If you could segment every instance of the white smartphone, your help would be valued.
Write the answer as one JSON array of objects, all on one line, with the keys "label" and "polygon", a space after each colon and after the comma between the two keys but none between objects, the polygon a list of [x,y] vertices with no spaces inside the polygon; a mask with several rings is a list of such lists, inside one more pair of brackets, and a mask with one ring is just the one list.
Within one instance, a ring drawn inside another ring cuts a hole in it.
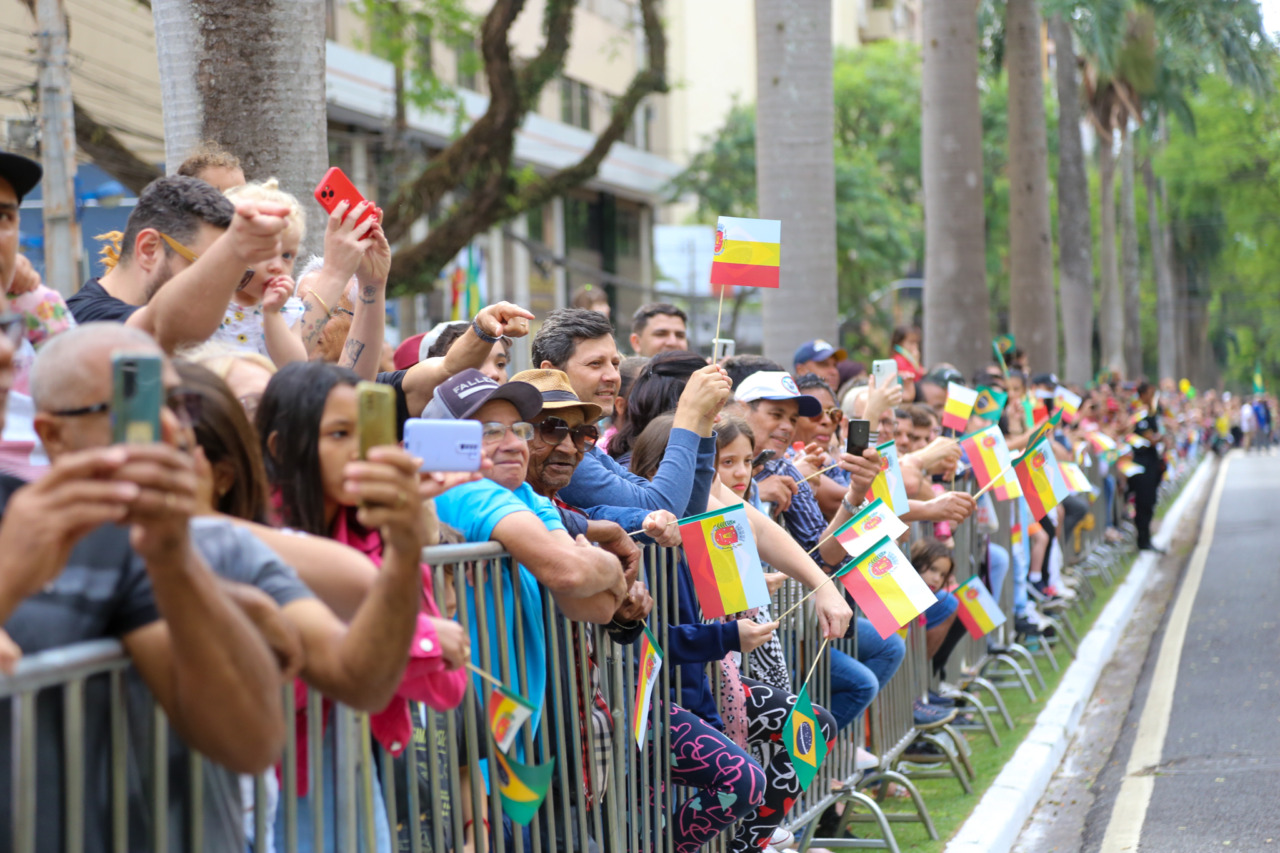
[{"label": "white smartphone", "polygon": [[873,361],[872,370],[876,388],[881,389],[887,387],[889,380],[896,378],[898,373],[896,362],[892,359],[886,359]]},{"label": "white smartphone", "polygon": [[472,472],[480,470],[482,455],[482,424],[473,420],[457,420],[412,418],[405,421],[404,438],[406,449],[423,460],[420,470],[424,472]]}]

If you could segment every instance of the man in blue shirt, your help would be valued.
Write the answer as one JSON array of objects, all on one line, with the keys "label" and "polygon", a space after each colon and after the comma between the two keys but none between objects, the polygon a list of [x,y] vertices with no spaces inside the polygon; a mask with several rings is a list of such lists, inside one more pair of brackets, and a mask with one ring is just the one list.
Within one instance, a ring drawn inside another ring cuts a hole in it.
[{"label": "man in blue shirt", "polygon": [[[605,505],[670,511],[680,518],[705,511],[707,505],[693,501],[696,477],[702,476],[709,485],[715,454],[713,431],[715,416],[730,393],[730,380],[720,367],[710,366],[693,374],[677,405],[674,424],[662,463],[652,481],[632,474],[595,446],[587,449],[569,484],[560,491],[560,497],[569,504],[582,507]],[[598,406],[611,413],[620,382],[618,367],[620,360],[611,324],[604,315],[585,309],[559,309],[550,313],[532,342],[532,360],[539,368],[561,370],[567,375],[578,399]]]}]

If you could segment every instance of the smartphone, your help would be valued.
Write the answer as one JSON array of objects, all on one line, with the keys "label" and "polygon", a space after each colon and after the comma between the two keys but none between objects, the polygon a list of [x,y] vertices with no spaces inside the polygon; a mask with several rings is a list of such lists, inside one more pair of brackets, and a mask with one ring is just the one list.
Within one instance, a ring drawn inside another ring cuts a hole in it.
[{"label": "smartphone", "polygon": [[712,342],[713,344],[713,355],[712,359],[714,363],[719,363],[722,359],[734,356],[735,354],[736,344],[734,339],[722,338],[714,338]]},{"label": "smartphone", "polygon": [[164,394],[161,377],[161,357],[151,353],[134,353],[120,352],[112,356],[113,376],[112,426],[114,443],[141,444],[155,443],[161,440],[160,411]]},{"label": "smartphone", "polygon": [[846,452],[860,457],[869,445],[870,421],[861,419],[849,419]]},{"label": "smartphone", "polygon": [[892,359],[886,359],[884,360],[874,360],[872,367],[872,374],[875,380],[875,385],[877,389],[886,388],[889,380],[897,376],[898,371],[896,362]]},{"label": "smartphone", "polygon": [[361,381],[357,384],[358,428],[361,459],[366,459],[370,448],[385,445],[397,445],[395,395],[391,386],[374,382]]},{"label": "smartphone", "polygon": [[764,449],[757,456],[753,458],[751,465],[753,469],[761,466],[772,460],[776,455],[776,451],[769,449]]},{"label": "smartphone", "polygon": [[[314,194],[317,201],[327,213],[331,213],[341,201],[348,201],[348,212],[365,199],[339,167],[332,167],[325,174],[316,188]],[[375,215],[375,206],[370,205],[356,223],[358,225],[370,216]]]},{"label": "smartphone", "polygon": [[480,470],[482,455],[482,426],[480,422],[471,420],[461,421],[455,420],[410,418],[405,422],[404,437],[406,449],[423,460],[420,470],[424,472],[474,472]]}]

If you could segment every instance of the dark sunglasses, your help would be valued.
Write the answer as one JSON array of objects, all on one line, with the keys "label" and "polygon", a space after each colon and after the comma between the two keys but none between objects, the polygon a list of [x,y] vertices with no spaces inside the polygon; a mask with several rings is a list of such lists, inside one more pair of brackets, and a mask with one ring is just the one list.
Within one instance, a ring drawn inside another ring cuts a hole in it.
[{"label": "dark sunglasses", "polygon": [[594,446],[599,436],[598,428],[591,424],[583,424],[571,429],[563,419],[549,416],[537,425],[539,437],[544,443],[554,446],[560,444],[566,436],[571,436],[573,443],[577,450],[582,451],[589,445]]},{"label": "dark sunglasses", "polygon": [[824,410],[824,414],[831,420],[833,424],[838,425],[841,423],[844,417],[844,413],[842,409],[838,407],[832,407]]},{"label": "dark sunglasses", "polygon": [[[199,392],[178,388],[166,392],[165,404],[175,415],[183,425],[190,426],[199,422],[202,411],[203,398]],[[60,417],[78,417],[110,412],[113,406],[109,401],[88,406],[54,411],[49,414]]]}]

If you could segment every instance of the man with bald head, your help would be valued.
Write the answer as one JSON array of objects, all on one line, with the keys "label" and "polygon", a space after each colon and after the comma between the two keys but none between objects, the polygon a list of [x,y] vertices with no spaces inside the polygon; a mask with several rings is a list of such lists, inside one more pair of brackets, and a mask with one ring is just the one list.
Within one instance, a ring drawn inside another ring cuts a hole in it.
[{"label": "man with bald head", "polygon": [[[118,638],[135,668],[186,743],[237,772],[259,772],[277,760],[284,739],[279,670],[267,646],[241,612],[231,603],[191,544],[187,528],[197,499],[193,460],[168,443],[93,448],[61,454],[42,478],[30,484],[0,475],[0,625],[25,656],[89,639]],[[106,850],[111,837],[105,756],[109,755],[110,698],[103,680],[88,682],[84,695],[86,797],[81,825],[69,827],[61,810],[64,793],[60,693],[46,690],[37,701],[35,800],[38,851],[63,850],[66,832],[83,833],[84,850]],[[109,351],[78,348],[74,340],[47,352],[44,386],[54,409],[62,393],[51,374],[66,370],[69,387],[86,387],[91,377],[57,355],[109,358]],[[8,837],[13,823],[11,747],[7,739],[0,748],[0,836]],[[12,336],[0,334],[0,404],[6,396],[13,354]],[[144,334],[119,328],[130,347],[158,349]],[[165,410],[161,421],[166,437],[176,433],[176,415]],[[0,729],[9,729],[11,707],[0,703]],[[81,416],[59,409],[46,415],[66,421]],[[0,319],[6,333],[12,326],[8,317]]]}]

